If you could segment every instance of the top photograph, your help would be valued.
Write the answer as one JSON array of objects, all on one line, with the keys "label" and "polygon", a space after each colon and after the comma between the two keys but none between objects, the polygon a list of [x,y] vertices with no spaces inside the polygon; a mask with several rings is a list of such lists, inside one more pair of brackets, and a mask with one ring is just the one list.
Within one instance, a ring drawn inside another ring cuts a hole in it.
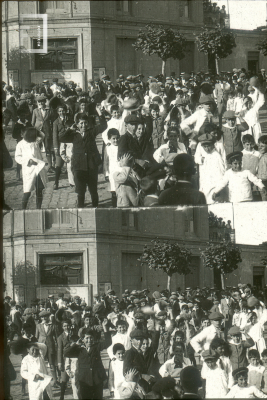
[{"label": "top photograph", "polygon": [[113,208],[188,206],[199,206],[221,203],[260,202],[267,200],[267,74],[267,1],[204,0],[192,1],[124,1],[2,1],[2,88],[3,206],[5,210],[22,209]]}]

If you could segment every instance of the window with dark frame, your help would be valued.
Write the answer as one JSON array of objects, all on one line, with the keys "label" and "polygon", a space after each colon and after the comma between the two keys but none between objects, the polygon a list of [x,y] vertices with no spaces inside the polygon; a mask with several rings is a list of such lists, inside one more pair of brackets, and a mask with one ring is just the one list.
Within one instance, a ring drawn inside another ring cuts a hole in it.
[{"label": "window with dark frame", "polygon": [[39,254],[40,285],[72,285],[83,284],[83,253],[59,253],[57,254]]},{"label": "window with dark frame", "polygon": [[116,11],[123,14],[131,14],[131,2],[126,0],[121,0],[123,1],[116,1]]},{"label": "window with dark frame", "polygon": [[[48,39],[48,52],[43,54],[35,53],[35,70],[51,71],[56,70],[70,70],[78,68],[78,57],[77,38],[61,38],[57,39]],[[38,47],[37,39],[33,39],[33,48],[36,49],[42,48],[43,44],[41,39],[41,46]]]}]

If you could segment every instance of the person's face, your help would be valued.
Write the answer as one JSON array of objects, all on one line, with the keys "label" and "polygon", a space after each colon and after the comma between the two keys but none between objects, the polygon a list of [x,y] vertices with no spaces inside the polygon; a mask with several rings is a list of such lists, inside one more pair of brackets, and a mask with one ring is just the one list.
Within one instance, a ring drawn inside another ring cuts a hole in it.
[{"label": "person's face", "polygon": [[221,320],[212,320],[211,322],[213,326],[214,324],[215,328],[220,328],[221,326]]},{"label": "person's face", "polygon": [[258,149],[261,154],[265,154],[267,151],[267,144],[266,144],[259,142],[258,145]]},{"label": "person's face", "polygon": [[125,352],[123,351],[125,350],[118,350],[115,355],[116,359],[120,361],[123,361]]},{"label": "person's face", "polygon": [[46,104],[45,100],[43,101],[38,101],[37,103],[39,108],[45,108],[45,102]]},{"label": "person's face", "polygon": [[86,347],[90,347],[94,345],[95,341],[94,336],[92,335],[85,335],[83,339],[83,341]]},{"label": "person's face", "polygon": [[175,121],[171,121],[170,127],[176,127],[177,128],[178,127],[178,123]]},{"label": "person's face", "polygon": [[153,119],[156,119],[158,117],[159,113],[159,112],[155,110],[151,110],[151,115]]},{"label": "person's face", "polygon": [[124,324],[122,325],[118,325],[117,328],[117,332],[121,334],[125,334],[127,332],[127,328]]},{"label": "person's face", "polygon": [[90,318],[88,317],[84,319],[84,322],[86,326],[89,326],[90,322]]},{"label": "person's face", "polygon": [[242,375],[237,378],[237,383],[239,387],[246,387],[247,385],[248,375],[246,374],[247,375]]},{"label": "person's face", "polygon": [[241,334],[237,334],[235,335],[231,335],[231,339],[232,337],[233,342],[237,344],[241,342]]},{"label": "person's face", "polygon": [[64,118],[66,115],[66,110],[63,108],[59,108],[58,111],[58,115],[62,118]]},{"label": "person's face", "polygon": [[205,143],[204,145],[203,143],[203,148],[206,152],[210,154],[214,148],[214,145],[211,143]]},{"label": "person's face", "polygon": [[183,342],[183,338],[179,335],[175,336],[175,342],[178,343],[182,343]]},{"label": "person's face", "polygon": [[137,138],[140,138],[143,132],[143,125],[141,124],[140,123],[137,127],[136,134]]},{"label": "person's face", "polygon": [[255,325],[257,321],[257,317],[256,316],[252,316],[251,318],[251,322],[254,326]]},{"label": "person's face", "polygon": [[267,355],[263,356],[262,357],[262,361],[264,366],[267,367]]},{"label": "person's face", "polygon": [[81,103],[80,106],[80,110],[81,112],[85,112],[86,106],[86,104],[85,103]]},{"label": "person's face", "polygon": [[259,364],[259,360],[260,362],[259,358],[253,357],[249,359],[251,365],[254,366],[258,366]]},{"label": "person's face", "polygon": [[144,339],[142,344],[141,347],[142,352],[145,353],[146,349],[147,350],[149,343],[148,344],[148,339]]},{"label": "person's face", "polygon": [[226,121],[228,125],[228,126],[233,127],[235,125],[235,121],[237,120],[234,119],[226,119]]},{"label": "person's face", "polygon": [[233,171],[236,172],[241,171],[242,164],[242,160],[235,160],[231,162],[231,166]]},{"label": "person's face", "polygon": [[68,323],[64,323],[62,326],[64,332],[68,332],[70,328],[70,325]]},{"label": "person's face", "polygon": [[183,356],[183,351],[182,347],[178,346],[180,347],[175,347],[173,352],[174,354],[174,361],[176,362],[180,361]]},{"label": "person's face", "polygon": [[77,123],[78,128],[82,133],[86,131],[89,125],[88,121],[84,120],[79,120],[78,125]]},{"label": "person's face", "polygon": [[28,98],[27,101],[28,104],[31,105],[33,104],[33,102],[32,98]]},{"label": "person's face", "polygon": [[143,339],[141,338],[132,338],[132,343],[134,347],[138,350],[140,350],[141,346],[143,342]]},{"label": "person's face", "polygon": [[[119,136],[118,135],[114,135],[113,137],[112,135],[110,139],[109,139],[112,145],[117,146],[118,146],[119,138]],[[115,309],[114,310],[115,312]]]},{"label": "person's face", "polygon": [[210,112],[211,110],[211,103],[206,103],[202,105],[203,108],[206,112]]},{"label": "person's face", "polygon": [[239,309],[235,309],[234,311],[237,315],[240,311]]},{"label": "person's face", "polygon": [[39,349],[37,347],[33,346],[29,348],[28,351],[29,355],[30,355],[35,358],[37,358],[39,355]]},{"label": "person's face", "polygon": [[218,346],[215,350],[219,356],[220,356],[224,355],[225,351],[225,347],[222,345],[223,346]]},{"label": "person's face", "polygon": [[115,119],[119,119],[120,115],[119,110],[113,110],[112,115],[113,118]]},{"label": "person's face", "polygon": [[49,316],[44,316],[43,318],[42,316],[42,322],[43,320],[46,324],[49,320]]},{"label": "person's face", "polygon": [[174,132],[170,132],[168,136],[169,142],[174,145],[177,144],[177,134]]},{"label": "person's face", "polygon": [[216,361],[212,359],[208,360],[205,361],[208,367],[209,368],[213,370],[216,368]]},{"label": "person's face", "polygon": [[253,145],[252,143],[248,142],[244,143],[243,142],[244,149],[250,152],[252,151],[254,146]]}]

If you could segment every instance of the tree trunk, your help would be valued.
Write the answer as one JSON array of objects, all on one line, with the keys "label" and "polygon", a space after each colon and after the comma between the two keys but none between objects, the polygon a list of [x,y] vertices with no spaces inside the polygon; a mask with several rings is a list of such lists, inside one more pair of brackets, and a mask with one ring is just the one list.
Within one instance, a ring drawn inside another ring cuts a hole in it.
[{"label": "tree trunk", "polygon": [[225,288],[224,281],[224,276],[225,275],[221,274],[221,280],[222,290],[226,289]]},{"label": "tree trunk", "polygon": [[165,73],[166,61],[162,60],[162,74],[165,78]]},{"label": "tree trunk", "polygon": [[167,285],[167,289],[170,293],[171,289],[171,277],[172,276],[168,275]]},{"label": "tree trunk", "polygon": [[219,73],[219,65],[218,60],[219,59],[215,58],[216,68],[216,72],[219,76],[220,71]]}]

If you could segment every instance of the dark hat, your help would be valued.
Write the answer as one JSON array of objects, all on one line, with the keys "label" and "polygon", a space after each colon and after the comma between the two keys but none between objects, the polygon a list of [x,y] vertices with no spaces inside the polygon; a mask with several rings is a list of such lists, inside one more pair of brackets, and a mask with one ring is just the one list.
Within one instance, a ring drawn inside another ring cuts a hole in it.
[{"label": "dark hat", "polygon": [[199,387],[200,387],[202,383],[201,379],[201,375],[199,370],[195,367],[191,366],[187,366],[181,370],[180,377],[181,383],[183,387],[184,384],[187,388],[190,384],[194,383],[195,384],[197,383]]},{"label": "dark hat", "polygon": [[228,162],[230,162],[235,159],[239,159],[243,157],[243,153],[240,151],[237,151],[233,152],[229,154],[228,154],[226,158]]},{"label": "dark hat", "polygon": [[138,329],[134,329],[130,334],[130,338],[139,339],[145,339],[147,337],[145,333],[142,330]]},{"label": "dark hat", "polygon": [[136,116],[137,115],[131,114],[127,116],[126,117],[124,120],[125,123],[128,124],[137,125],[142,123],[141,119]]},{"label": "dark hat", "polygon": [[5,299],[10,299],[11,301],[11,297],[9,296],[5,296]]},{"label": "dark hat", "polygon": [[139,312],[137,312],[134,316],[135,319],[145,319],[145,317],[143,313]]},{"label": "dark hat", "polygon": [[189,173],[194,173],[194,161],[192,157],[190,155],[186,154],[179,154],[174,158],[173,163],[173,168],[176,175],[181,174],[186,172]]},{"label": "dark hat", "polygon": [[201,145],[207,144],[211,144],[215,142],[215,138],[211,135],[207,133],[208,134],[204,134],[198,137],[198,141],[202,144]]},{"label": "dark hat", "polygon": [[236,379],[237,379],[239,375],[248,374],[248,368],[244,367],[241,367],[236,369],[232,372],[232,376]]},{"label": "dark hat", "polygon": [[71,318],[72,316],[72,311],[64,309],[65,308],[61,308],[57,310],[55,314],[55,318],[57,322],[63,322],[63,321]]},{"label": "dark hat", "polygon": [[241,335],[241,332],[239,327],[238,326],[234,326],[230,328],[228,332],[229,335]]},{"label": "dark hat", "polygon": [[74,296],[74,299],[80,299],[80,297],[78,296]]},{"label": "dark hat", "polygon": [[222,314],[218,312],[214,312],[210,314],[209,317],[210,320],[220,320],[224,319],[224,318],[223,314]]},{"label": "dark hat", "polygon": [[44,310],[40,312],[39,315],[41,317],[49,316],[52,314],[49,312],[50,311]]},{"label": "dark hat", "polygon": [[219,357],[216,353],[209,350],[206,350],[202,352],[202,356],[205,361],[210,360],[217,360]]},{"label": "dark hat", "polygon": [[236,116],[234,111],[229,110],[224,113],[224,118],[227,119],[236,119]]},{"label": "dark hat", "polygon": [[201,96],[199,100],[199,104],[201,104],[214,103],[214,99],[210,96],[208,95],[204,95],[202,96]]}]

